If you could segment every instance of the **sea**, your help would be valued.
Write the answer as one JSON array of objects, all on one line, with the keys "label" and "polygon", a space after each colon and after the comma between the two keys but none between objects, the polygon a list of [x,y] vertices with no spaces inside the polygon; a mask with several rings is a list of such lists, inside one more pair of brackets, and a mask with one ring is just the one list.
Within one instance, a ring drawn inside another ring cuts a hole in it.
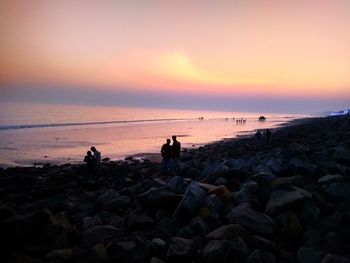
[{"label": "sea", "polygon": [[[191,149],[220,140],[251,134],[258,129],[274,128],[294,119],[305,117],[304,115],[249,112],[229,112],[148,108],[111,107],[51,104],[2,102],[0,106],[0,167],[23,166],[32,166],[48,164],[78,163],[82,161],[87,151],[94,145],[102,154],[102,158],[110,158],[114,160],[119,160],[129,156],[140,158],[159,156],[160,148],[165,141],[173,135],[177,136],[183,148]],[[266,117],[266,121],[260,123],[257,119],[262,115]],[[241,119],[247,120],[244,122],[236,122]]]}]

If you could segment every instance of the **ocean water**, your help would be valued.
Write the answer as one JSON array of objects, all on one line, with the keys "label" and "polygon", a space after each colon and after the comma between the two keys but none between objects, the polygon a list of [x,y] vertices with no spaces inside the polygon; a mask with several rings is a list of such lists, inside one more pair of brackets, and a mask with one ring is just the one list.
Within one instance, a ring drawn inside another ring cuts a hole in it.
[{"label": "ocean water", "polygon": [[[250,133],[257,129],[272,128],[293,119],[303,117],[298,115],[259,113],[227,112],[133,108],[117,107],[108,107],[19,103],[0,103],[0,167],[15,166],[31,166],[35,164],[52,163],[56,164],[81,162],[88,149],[93,145],[102,153],[102,158],[107,157],[114,159],[121,159],[129,155],[146,156],[159,153],[162,144],[173,135],[177,135],[182,147],[189,148],[199,147],[204,144],[220,140]],[[258,118],[261,114],[268,118],[265,122],[258,122]],[[236,120],[242,118],[246,119],[246,124],[237,124]],[[198,119],[203,116],[203,120]]]}]

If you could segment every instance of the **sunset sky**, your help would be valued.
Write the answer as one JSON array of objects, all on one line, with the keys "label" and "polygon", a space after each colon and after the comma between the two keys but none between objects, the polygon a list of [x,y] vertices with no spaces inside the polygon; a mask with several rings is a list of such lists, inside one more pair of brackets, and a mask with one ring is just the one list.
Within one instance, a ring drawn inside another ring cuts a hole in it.
[{"label": "sunset sky", "polygon": [[0,5],[0,83],[2,100],[27,100],[44,102],[118,105],[215,109],[311,112],[340,109],[350,107],[350,0],[290,0],[172,1],[134,1],[22,0],[1,0]]}]

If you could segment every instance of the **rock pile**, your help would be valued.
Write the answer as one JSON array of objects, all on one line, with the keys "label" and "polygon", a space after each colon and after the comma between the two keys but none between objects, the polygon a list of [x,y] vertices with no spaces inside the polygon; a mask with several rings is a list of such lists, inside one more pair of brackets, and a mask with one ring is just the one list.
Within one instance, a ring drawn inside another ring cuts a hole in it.
[{"label": "rock pile", "polygon": [[118,162],[107,161],[103,163],[99,178],[86,178],[83,165],[46,166],[42,168],[10,168],[0,170],[0,233],[1,262],[148,262],[152,263],[171,262],[272,262],[293,262],[310,263],[350,262],[350,121],[348,116],[304,120],[274,131],[269,143],[253,138],[242,138],[218,142],[183,153],[180,159],[181,171],[178,176],[162,175],[160,165],[131,158]]}]

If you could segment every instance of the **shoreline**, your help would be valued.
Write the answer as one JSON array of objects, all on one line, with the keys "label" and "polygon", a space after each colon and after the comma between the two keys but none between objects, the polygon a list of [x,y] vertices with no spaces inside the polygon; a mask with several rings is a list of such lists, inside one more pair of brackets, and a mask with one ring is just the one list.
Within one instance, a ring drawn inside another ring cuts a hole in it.
[{"label": "shoreline", "polygon": [[[52,157],[49,159],[44,158],[38,159],[34,159],[18,161],[13,161],[10,163],[1,163],[0,168],[3,169],[21,167],[25,167],[29,168],[31,167],[35,167],[39,168],[45,166],[50,166],[75,165],[79,165],[84,164],[84,162],[75,158],[77,157],[70,157],[65,161],[60,159],[56,160]],[[153,161],[157,163],[161,162],[161,155],[156,151],[151,152],[143,152],[126,154],[112,159],[108,154],[102,158],[107,158],[113,161],[122,161],[128,158],[132,157],[138,159],[147,159]],[[227,138],[223,138],[206,143],[200,144],[194,144],[189,147],[183,147],[184,150],[189,150],[191,151],[207,145],[215,144],[221,141],[227,141],[254,136],[254,133],[260,129],[256,129],[249,131],[239,131],[235,137]],[[314,117],[303,117],[296,119],[289,120],[272,128],[267,127],[260,130],[270,129],[271,130],[275,130],[286,126],[293,125],[299,121],[306,120]],[[112,153],[111,155],[116,155]],[[182,137],[183,135],[179,136]]]},{"label": "shoreline", "polygon": [[5,262],[74,262],[78,261],[101,262],[217,262],[228,262],[233,257],[239,262],[312,262],[344,262],[349,259],[350,229],[348,222],[350,215],[350,115],[333,117],[297,119],[271,130],[272,134],[269,142],[264,138],[259,140],[253,136],[223,140],[181,152],[179,171],[175,174],[163,175],[161,164],[132,157],[122,160],[102,163],[98,177],[86,177],[84,164],[67,164],[58,166],[30,167],[19,167],[0,169],[0,243],[6,252],[1,255]]}]

